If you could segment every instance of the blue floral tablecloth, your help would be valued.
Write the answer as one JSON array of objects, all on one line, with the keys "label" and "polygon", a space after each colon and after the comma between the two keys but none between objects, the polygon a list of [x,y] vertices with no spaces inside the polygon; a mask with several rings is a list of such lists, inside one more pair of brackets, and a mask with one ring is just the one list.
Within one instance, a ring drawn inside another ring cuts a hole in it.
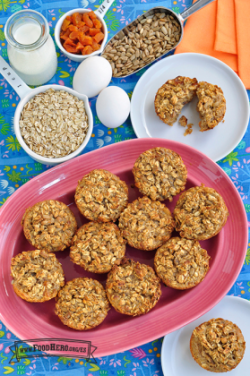
[{"label": "blue floral tablecloth", "polygon": [[[101,376],[162,376],[160,359],[162,339],[158,339],[142,346],[122,353],[97,359],[97,364],[88,363],[84,360],[58,357],[29,359],[24,357],[19,364],[9,363],[11,356],[10,347],[17,338],[0,321],[0,374],[43,376],[59,375],[68,376],[74,375]],[[49,167],[33,161],[22,149],[15,136],[13,124],[14,112],[19,100],[18,96],[4,79],[0,76],[0,206],[22,185],[37,175],[48,169]],[[8,17],[15,12],[24,9],[32,9],[42,13],[48,20],[52,36],[55,24],[60,17],[68,10],[79,7],[95,9],[101,4],[102,0],[9,0],[0,0],[0,53],[7,60],[7,48],[3,30]],[[120,29],[145,11],[155,6],[160,5],[171,8],[179,14],[191,4],[191,0],[115,0],[105,17],[105,21],[109,28],[109,39]],[[250,127],[235,150],[218,163],[233,181],[243,201],[250,222]],[[121,141],[136,138],[129,118],[123,125],[116,129],[108,129],[101,124],[96,114],[95,107],[96,98],[90,101],[94,117],[94,129],[91,139],[86,148],[84,153]],[[56,75],[50,82],[71,87],[73,76],[78,64],[69,60],[57,49],[58,61],[58,69]],[[250,301],[250,242],[243,268],[236,282],[228,294],[242,297]],[[113,79],[111,84],[121,86],[131,96],[134,87],[143,72],[142,71],[125,79]]]}]

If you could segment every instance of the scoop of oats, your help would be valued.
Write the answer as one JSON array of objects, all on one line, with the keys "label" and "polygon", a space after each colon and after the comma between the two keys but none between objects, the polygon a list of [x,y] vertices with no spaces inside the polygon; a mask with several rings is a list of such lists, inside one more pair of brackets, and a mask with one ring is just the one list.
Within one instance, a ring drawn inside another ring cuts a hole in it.
[{"label": "scoop of oats", "polygon": [[87,270],[87,271],[97,273],[105,273],[109,272],[114,264],[119,264],[121,259],[124,257],[126,249],[126,241],[121,236],[119,228],[113,223],[102,223],[90,222],[83,225],[77,232],[73,239],[71,248],[70,249],[70,255],[71,261]]},{"label": "scoop of oats", "polygon": [[187,170],[180,155],[169,149],[157,147],[146,151],[140,155],[136,161],[132,171],[134,175],[136,186],[142,194],[148,196],[153,200],[163,201],[167,199],[172,202],[174,196],[181,192],[185,187],[187,176]]},{"label": "scoop of oats", "polygon": [[229,214],[225,202],[219,193],[212,188],[208,188],[203,185],[190,188],[181,194],[178,200],[173,213],[176,225],[175,229],[180,232],[180,236],[189,239],[206,240],[218,234],[226,223]]},{"label": "scoop of oats", "polygon": [[158,201],[151,201],[147,196],[136,200],[128,205],[128,206],[121,215],[119,219],[119,226],[122,236],[127,240],[129,245],[135,248],[147,251],[156,249],[169,239],[174,228],[174,221],[168,208],[163,204]]},{"label": "scoop of oats", "polygon": [[108,275],[106,289],[108,298],[112,306],[119,312],[127,315],[136,316],[141,315],[146,313],[154,307],[160,298],[161,294],[160,279],[156,276],[154,271],[150,266],[124,258],[119,266],[115,265]]},{"label": "scoop of oats", "polygon": [[199,112],[201,120],[199,123],[200,129],[201,132],[213,129],[217,124],[223,120],[226,110],[226,101],[222,89],[215,85],[203,81],[199,83],[197,90],[197,94],[199,101],[197,105],[197,111]]},{"label": "scoop of oats", "polygon": [[246,346],[246,344],[242,333],[239,327],[230,321],[220,318],[212,319],[195,328],[192,334],[190,342],[190,348],[192,356],[197,363],[203,368],[209,371],[218,373],[231,371],[233,369],[240,363],[243,358]]},{"label": "scoop of oats", "polygon": [[192,79],[187,77],[179,76],[174,79],[169,80],[159,88],[156,94],[154,103],[157,116],[165,123],[171,126],[176,122],[179,116],[184,105],[190,102],[194,97],[196,93],[198,82],[195,77]]},{"label": "scoop of oats", "polygon": [[12,285],[16,294],[23,299],[29,302],[45,302],[55,297],[59,291],[64,285],[64,273],[61,264],[53,253],[49,253],[43,250],[36,250],[32,251],[28,251],[20,253],[11,259],[11,274],[13,278]]},{"label": "scoop of oats", "polygon": [[192,288],[201,282],[205,277],[209,269],[209,257],[206,250],[202,248],[197,240],[190,240],[183,238],[173,237],[157,250],[154,261],[155,270],[157,274],[163,282],[166,285],[173,288],[182,290]]}]

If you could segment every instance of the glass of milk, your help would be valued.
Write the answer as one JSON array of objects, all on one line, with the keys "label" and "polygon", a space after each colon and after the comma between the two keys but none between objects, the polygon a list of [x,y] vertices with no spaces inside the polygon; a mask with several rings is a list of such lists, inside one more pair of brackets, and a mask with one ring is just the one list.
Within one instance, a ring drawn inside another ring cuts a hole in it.
[{"label": "glass of milk", "polygon": [[42,14],[32,10],[24,10],[15,13],[8,19],[4,30],[6,39],[8,43],[7,49],[10,65],[26,84],[31,85],[41,85],[49,81],[54,75],[57,69],[57,57],[54,43],[49,33],[49,26],[47,21]]}]

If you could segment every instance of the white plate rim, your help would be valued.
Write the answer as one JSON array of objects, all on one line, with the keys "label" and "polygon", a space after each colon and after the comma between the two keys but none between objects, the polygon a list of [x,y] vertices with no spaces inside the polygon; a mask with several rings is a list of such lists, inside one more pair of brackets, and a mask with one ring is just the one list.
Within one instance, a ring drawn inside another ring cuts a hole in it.
[{"label": "white plate rim", "polygon": [[[169,338],[169,336],[173,336],[175,337],[187,326],[194,323],[194,321],[196,321],[200,319],[214,309],[225,300],[230,302],[231,300],[231,304],[241,304],[247,306],[248,310],[250,307],[250,301],[241,297],[234,296],[230,295],[226,295],[222,300],[209,311],[195,320],[191,322],[185,326],[175,331],[164,336],[161,349],[161,362],[162,372],[164,376],[173,376],[173,374],[167,373],[167,371],[165,367],[165,363],[163,362],[164,354],[167,338]],[[221,374],[223,373],[218,373]],[[188,376],[190,375],[185,375]]]},{"label": "white plate rim", "polygon": [[245,117],[245,125],[237,138],[236,137],[234,141],[233,148],[228,149],[227,152],[221,153],[219,157],[215,159],[209,155],[206,155],[210,158],[215,162],[219,161],[228,155],[231,151],[235,149],[244,136],[246,132],[248,126],[250,113],[249,99],[245,87],[243,83],[239,77],[228,65],[216,58],[200,53],[189,52],[187,53],[182,53],[165,57],[151,66],[140,78],[136,84],[133,91],[131,101],[131,105],[130,116],[133,129],[135,133],[138,138],[150,138],[151,136],[145,137],[147,136],[140,136],[140,135],[135,124],[136,123],[135,119],[135,115],[134,115],[137,110],[135,104],[136,96],[138,96],[138,90],[140,90],[140,86],[143,79],[144,80],[154,72],[157,66],[162,65],[167,61],[170,62],[175,59],[180,59],[184,56],[200,56],[205,59],[209,60],[217,64],[230,73],[236,80],[240,86],[243,94],[245,98],[245,105],[248,110]]}]

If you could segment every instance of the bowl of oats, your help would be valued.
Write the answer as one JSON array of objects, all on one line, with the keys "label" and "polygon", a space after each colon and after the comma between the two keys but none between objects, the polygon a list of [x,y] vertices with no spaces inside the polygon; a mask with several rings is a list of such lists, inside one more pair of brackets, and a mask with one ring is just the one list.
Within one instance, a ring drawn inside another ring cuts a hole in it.
[{"label": "bowl of oats", "polygon": [[17,138],[20,144],[30,157],[40,163],[53,166],[67,161],[79,155],[83,150],[87,144],[91,136],[93,128],[93,118],[87,95],[80,94],[69,88],[58,85],[46,85],[33,89],[27,89],[20,102],[16,110],[14,118],[14,127]]}]

